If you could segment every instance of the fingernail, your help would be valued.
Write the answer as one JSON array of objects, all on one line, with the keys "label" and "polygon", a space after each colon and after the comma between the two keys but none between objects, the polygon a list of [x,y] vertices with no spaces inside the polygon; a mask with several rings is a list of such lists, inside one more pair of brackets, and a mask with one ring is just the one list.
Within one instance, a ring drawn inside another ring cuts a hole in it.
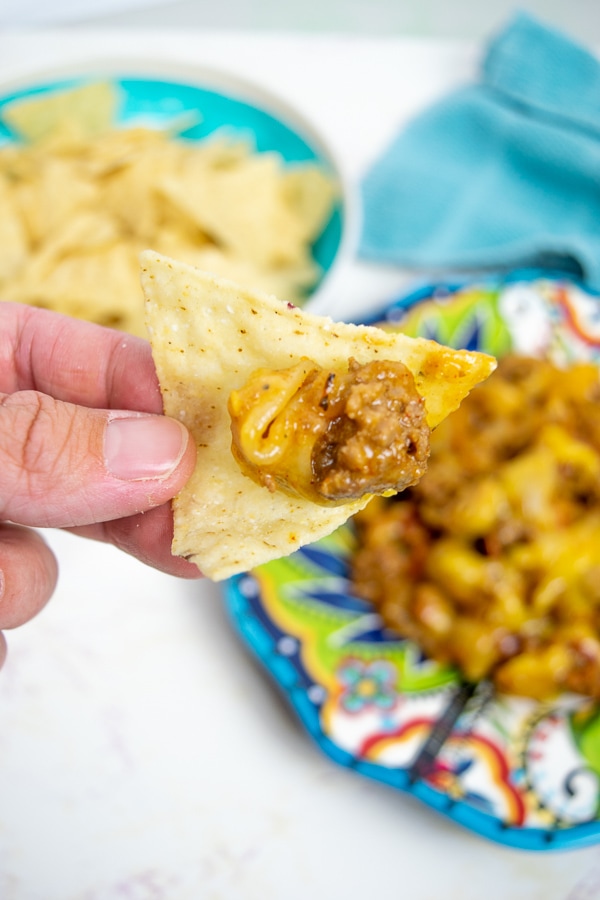
[{"label": "fingernail", "polygon": [[109,420],[106,428],[104,445],[105,465],[110,474],[121,480],[140,480],[167,477],[176,468],[182,457],[187,445],[188,433],[184,426],[173,419],[162,416],[141,415],[137,417],[116,417]]}]

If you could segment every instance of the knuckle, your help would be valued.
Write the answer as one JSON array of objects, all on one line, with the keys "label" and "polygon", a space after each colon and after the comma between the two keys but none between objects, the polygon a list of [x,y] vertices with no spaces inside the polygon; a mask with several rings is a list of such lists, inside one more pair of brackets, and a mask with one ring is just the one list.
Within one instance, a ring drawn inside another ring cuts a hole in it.
[{"label": "knuckle", "polygon": [[5,446],[5,451],[13,461],[15,465],[22,465],[27,471],[38,466],[41,447],[35,440],[36,433],[39,429],[43,415],[41,397],[34,392],[23,392],[6,398],[2,405],[5,412],[9,414],[11,420],[10,437],[10,444]]},{"label": "knuckle", "polygon": [[58,412],[58,402],[47,396],[35,391],[23,391],[3,397],[0,401],[0,458],[3,464],[3,474],[4,490],[0,503],[5,508],[11,497],[24,496],[31,500],[41,491],[46,490],[55,477],[60,463],[61,469],[68,465],[68,447],[73,425],[72,416],[65,415],[65,408]]}]

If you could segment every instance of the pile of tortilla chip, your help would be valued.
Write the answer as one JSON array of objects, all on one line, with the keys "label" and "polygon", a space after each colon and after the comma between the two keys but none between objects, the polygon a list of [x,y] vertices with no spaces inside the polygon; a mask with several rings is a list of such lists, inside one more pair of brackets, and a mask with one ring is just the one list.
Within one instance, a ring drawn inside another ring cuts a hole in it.
[{"label": "pile of tortilla chip", "polygon": [[[293,302],[301,303],[321,276],[310,249],[330,217],[337,193],[334,180],[315,163],[288,165],[274,152],[257,152],[248,140],[219,133],[199,141],[184,140],[175,133],[191,126],[188,115],[162,129],[137,126],[117,127],[120,95],[110,82],[96,82],[63,91],[41,94],[4,105],[2,119],[19,140],[0,146],[0,295],[5,299],[36,305],[144,335],[142,296],[139,281],[139,252],[148,247]],[[192,118],[201,118],[201,111],[189,111]]]}]

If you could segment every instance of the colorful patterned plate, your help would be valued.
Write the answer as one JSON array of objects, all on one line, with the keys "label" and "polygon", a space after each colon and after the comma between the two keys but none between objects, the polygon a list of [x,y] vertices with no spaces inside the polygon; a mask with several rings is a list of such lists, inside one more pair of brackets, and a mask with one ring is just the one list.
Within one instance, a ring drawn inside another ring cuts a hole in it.
[{"label": "colorful patterned plate", "polygon": [[[334,761],[413,795],[459,823],[488,838],[523,849],[538,850],[584,846],[600,841],[600,709],[579,697],[567,696],[551,704],[487,693],[483,684],[465,706],[428,768],[416,772],[414,765],[433,729],[460,691],[457,673],[425,658],[415,645],[386,630],[369,604],[352,595],[348,580],[348,561],[355,538],[350,524],[330,536],[283,559],[226,582],[226,603],[236,627],[289,699],[309,733]],[[402,322],[408,333],[425,335],[450,345],[485,350],[499,356],[511,349],[523,353],[548,354],[558,362],[576,358],[600,360],[600,298],[562,276],[526,271],[469,283],[428,285],[397,301],[370,321]]]}]

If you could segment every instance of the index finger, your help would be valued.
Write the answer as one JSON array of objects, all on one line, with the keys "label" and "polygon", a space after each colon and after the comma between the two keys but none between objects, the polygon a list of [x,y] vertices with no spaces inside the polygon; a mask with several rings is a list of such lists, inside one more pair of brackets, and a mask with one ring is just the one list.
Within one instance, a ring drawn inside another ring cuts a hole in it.
[{"label": "index finger", "polygon": [[10,394],[23,390],[35,390],[61,400],[92,408],[125,409],[154,413],[162,413],[162,401],[149,344],[140,338],[46,310],[8,302],[0,302],[0,393]]}]

